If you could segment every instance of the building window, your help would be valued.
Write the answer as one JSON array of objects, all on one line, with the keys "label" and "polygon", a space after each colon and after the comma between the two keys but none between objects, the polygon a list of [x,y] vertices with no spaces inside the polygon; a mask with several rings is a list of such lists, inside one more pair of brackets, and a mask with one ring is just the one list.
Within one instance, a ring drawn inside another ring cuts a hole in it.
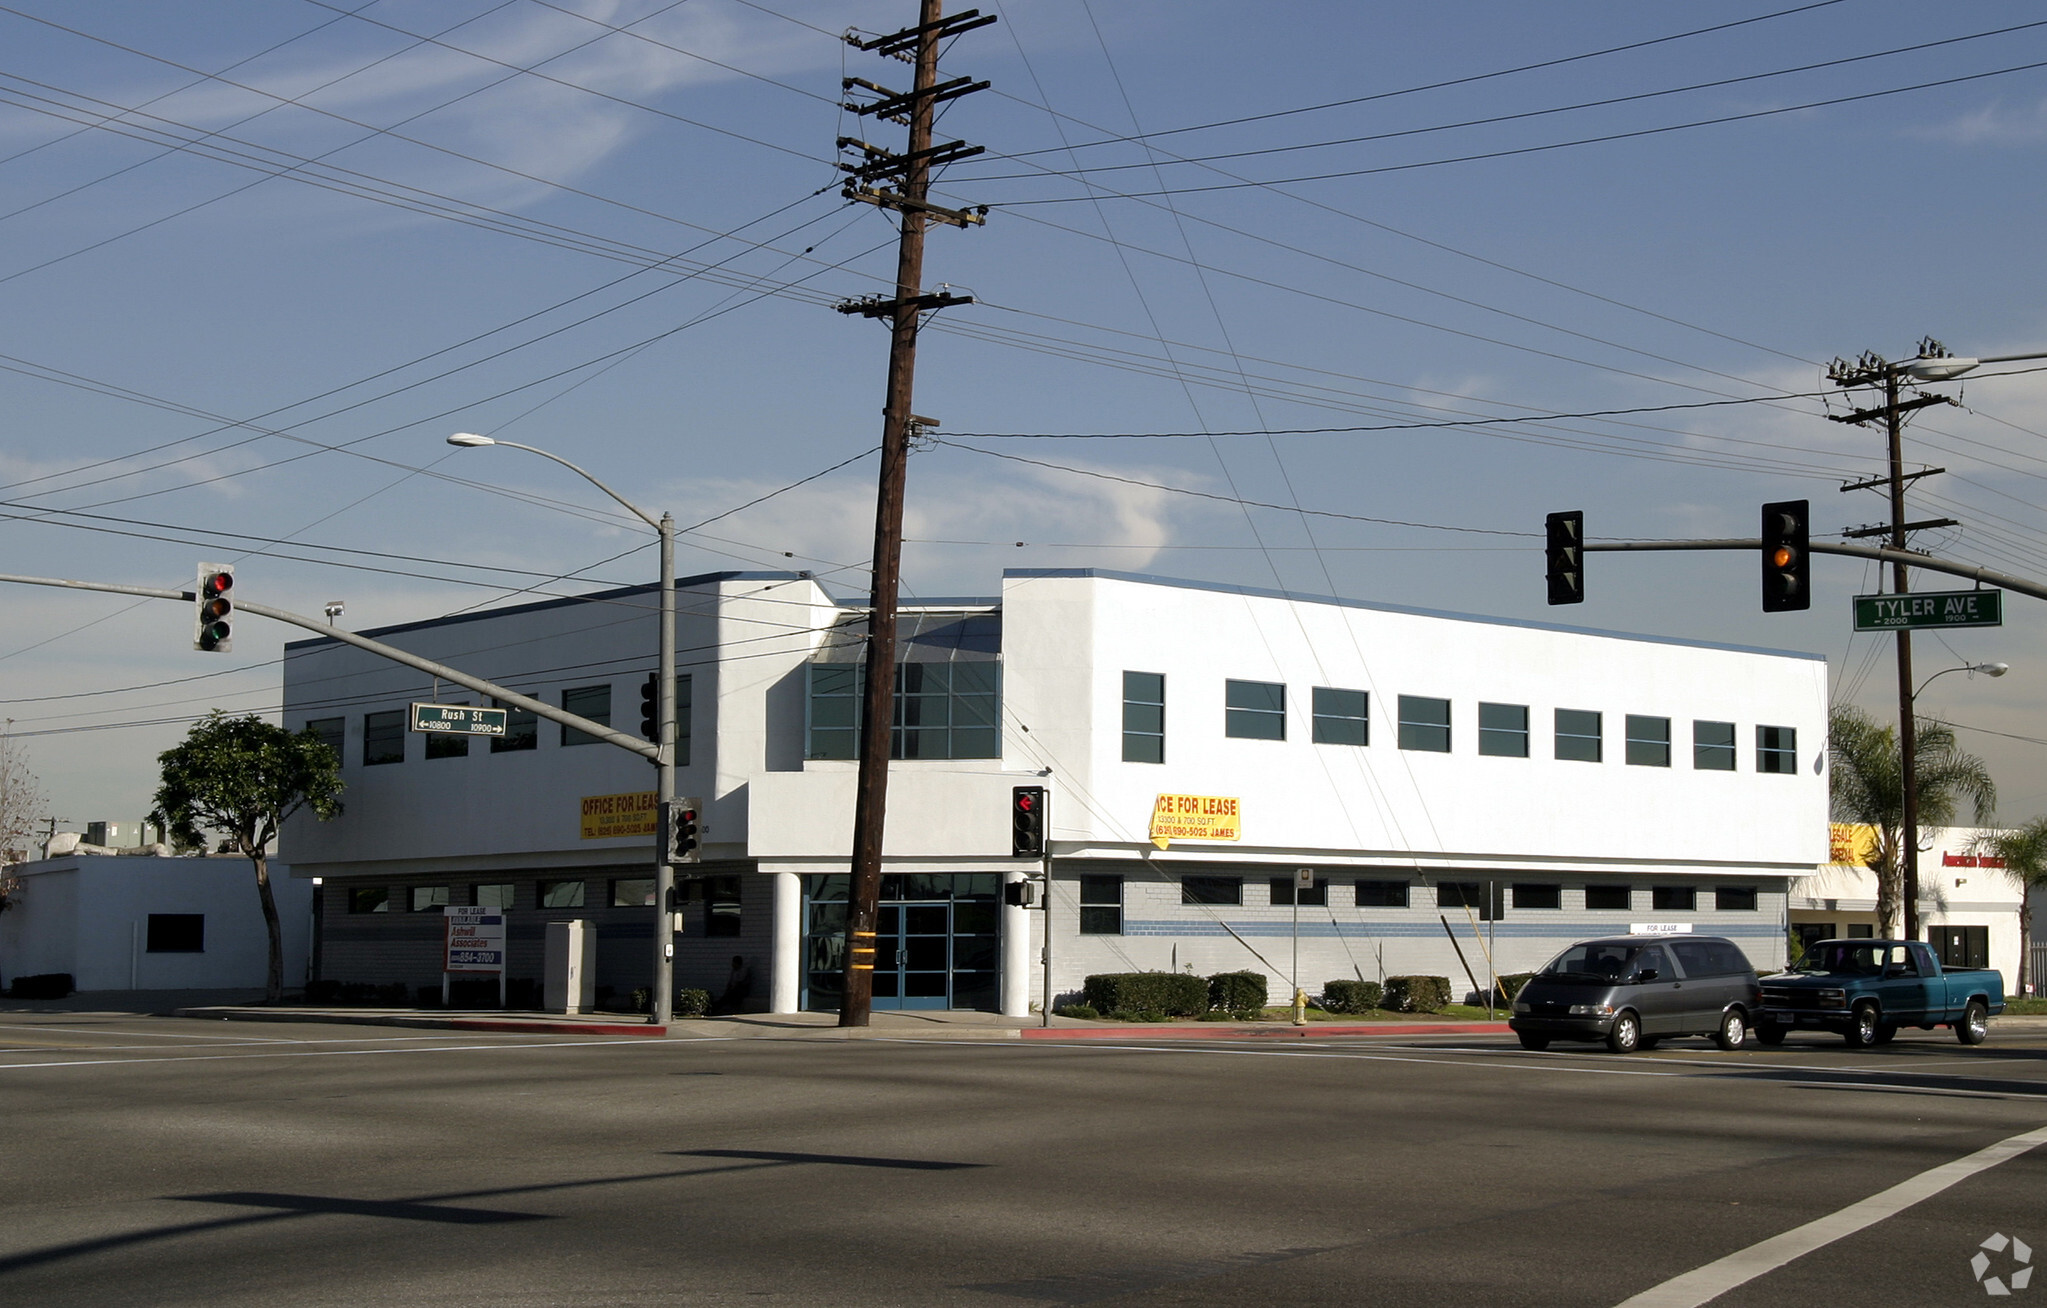
[{"label": "building window", "polygon": [[403,763],[406,732],[406,713],[402,709],[367,714],[364,720],[363,761],[365,765]]},{"label": "building window", "polygon": [[1944,967],[1952,969],[1988,969],[1988,926],[1946,926],[1927,927],[1928,941]]},{"label": "building window", "polygon": [[1311,691],[1312,739],[1316,743],[1363,746],[1368,744],[1369,727],[1367,691],[1316,687]]},{"label": "building window", "polygon": [[507,708],[508,712],[505,734],[491,738],[490,751],[496,753],[536,750],[538,736],[536,715],[528,711],[508,706],[499,701],[493,700],[493,706]]},{"label": "building window", "polygon": [[1501,888],[1497,883],[1490,883],[1490,896],[1488,892],[1489,883],[1474,881],[1444,881],[1437,884],[1437,906],[1442,909],[1470,909],[1476,912],[1481,921],[1491,921],[1503,916]]},{"label": "building window", "polygon": [[1124,671],[1123,678],[1122,760],[1128,762],[1162,764],[1164,751],[1164,674]]},{"label": "building window", "polygon": [[1122,907],[1123,877],[1116,875],[1090,875],[1081,875],[1079,890],[1079,933],[1085,935],[1121,935],[1123,928]]},{"label": "building window", "polygon": [[610,882],[610,906],[615,907],[641,908],[654,906],[656,902],[656,881],[653,877],[615,878]]},{"label": "building window", "polygon": [[1626,911],[1632,908],[1631,887],[1627,885],[1593,884],[1585,888],[1585,903],[1587,910],[1600,911]]},{"label": "building window", "polygon": [[313,734],[318,740],[334,751],[337,762],[342,758],[345,739],[345,718],[333,717],[306,721],[304,732]]},{"label": "building window", "polygon": [[1478,751],[1481,755],[1523,758],[1529,757],[1528,710],[1526,706],[1480,703]]},{"label": "building window", "polygon": [[152,913],[147,916],[146,937],[146,953],[204,953],[204,914],[160,914]]},{"label": "building window", "polygon": [[389,889],[384,886],[355,886],[348,889],[348,911],[352,914],[389,912]]},{"label": "building window", "polygon": [[1555,728],[1555,757],[1560,760],[1584,761],[1597,763],[1603,760],[1603,730],[1602,713],[1595,711],[1557,709],[1554,714]]},{"label": "building window", "polygon": [[1665,767],[1670,766],[1670,719],[1666,718],[1626,714],[1626,733],[1625,756],[1627,765]]},{"label": "building window", "polygon": [[1797,771],[1796,754],[1796,733],[1794,728],[1758,725],[1757,730],[1757,771],[1761,773],[1792,774]]},{"label": "building window", "polygon": [[1819,942],[1835,938],[1835,928],[1833,923],[1792,923],[1791,930],[1797,939],[1800,953],[1808,951]]},{"label": "building window", "polygon": [[[951,759],[1000,757],[998,663],[976,662],[908,662],[896,664],[891,750],[892,759]],[[808,759],[857,759],[865,672],[858,664],[809,664]]]},{"label": "building window", "polygon": [[1724,912],[1737,911],[1756,911],[1758,907],[1758,895],[1755,887],[1722,886],[1715,889],[1715,903],[1716,911]]},{"label": "building window", "polygon": [[1242,877],[1188,875],[1183,877],[1181,883],[1181,903],[1191,905],[1239,905],[1242,901]]},{"label": "building window", "polygon": [[1694,721],[1694,765],[1697,770],[1737,771],[1735,740],[1735,724],[1726,722]]},{"label": "building window", "polygon": [[1515,883],[1512,887],[1512,906],[1516,909],[1542,909],[1553,910],[1561,908],[1561,888],[1559,884],[1539,883]]},{"label": "building window", "polygon": [[443,885],[415,886],[410,888],[409,896],[410,912],[443,911],[450,904],[450,887]]},{"label": "building window", "polygon": [[690,761],[691,725],[693,702],[692,674],[685,673],[676,675],[674,685],[674,712],[675,716],[674,763],[676,767],[688,766]]},{"label": "building window", "polygon": [[578,880],[543,880],[538,883],[537,907],[543,909],[582,908],[585,902],[585,881]]},{"label": "building window", "polygon": [[1355,886],[1355,904],[1360,907],[1409,907],[1409,882],[1402,880],[1359,880]]},{"label": "building window", "polygon": [[473,886],[472,901],[475,906],[508,910],[514,907],[515,897],[515,883],[480,883]]},{"label": "building window", "polygon": [[1225,702],[1225,735],[1230,738],[1284,741],[1285,737],[1285,688],[1283,684],[1227,680]]},{"label": "building window", "polygon": [[1433,752],[1451,753],[1451,709],[1450,700],[1402,695],[1398,699],[1398,745],[1400,749]]},{"label": "building window", "polygon": [[711,937],[739,937],[742,933],[742,888],[741,877],[737,875],[708,876],[704,882],[706,914],[706,936]]},{"label": "building window", "polygon": [[1688,912],[1696,910],[1696,889],[1689,886],[1655,886],[1652,890],[1652,908],[1658,911],[1672,911]]},{"label": "building window", "polygon": [[[1275,906],[1290,906],[1295,904],[1297,888],[1293,877],[1270,877],[1270,903]],[[1298,905],[1321,907],[1327,905],[1328,883],[1326,879],[1316,878],[1312,888],[1298,890]]]},{"label": "building window", "polygon": [[[564,710],[606,726],[611,726],[611,686],[607,684],[565,689],[562,693],[562,706]],[[600,743],[599,737],[562,724],[560,742],[564,747]]]},{"label": "building window", "polygon": [[425,733],[424,752],[427,759],[455,757],[467,757],[470,751],[471,737],[465,733],[443,731],[439,732]]}]

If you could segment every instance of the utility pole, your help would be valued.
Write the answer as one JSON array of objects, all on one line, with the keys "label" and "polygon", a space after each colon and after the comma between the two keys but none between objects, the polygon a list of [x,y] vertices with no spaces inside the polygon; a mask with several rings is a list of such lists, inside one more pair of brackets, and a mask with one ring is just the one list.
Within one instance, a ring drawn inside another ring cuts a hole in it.
[{"label": "utility pole", "polygon": [[840,137],[839,148],[854,152],[855,161],[838,165],[849,174],[842,195],[901,214],[897,280],[893,299],[870,298],[836,306],[840,312],[890,320],[891,336],[875,531],[847,924],[847,945],[839,1026],[868,1026],[871,1013],[888,769],[893,731],[896,626],[906,465],[912,426],[925,426],[913,417],[912,404],[917,331],[922,312],[972,302],[972,297],[922,292],[923,237],[931,220],[962,227],[981,224],[985,213],[939,208],[928,203],[932,167],[981,153],[981,147],[955,142],[932,146],[935,106],[989,86],[963,77],[939,84],[937,72],[940,42],[997,20],[971,10],[949,19],[942,17],[942,0],[922,0],[918,26],[876,38],[845,37],[855,49],[914,62],[913,90],[901,94],[862,78],[844,78],[843,90],[860,90],[879,98],[847,103],[847,110],[908,126],[908,149],[901,155],[851,137]]},{"label": "utility pole", "polygon": [[[1901,382],[1908,374],[1906,368],[1867,351],[1854,363],[1837,358],[1829,368],[1828,379],[1841,387],[1881,385],[1884,402],[1880,406],[1829,416],[1833,421],[1862,425],[1882,420],[1887,436],[1888,476],[1842,485],[1841,491],[1887,487],[1891,521],[1842,533],[1849,538],[1886,536],[1891,550],[1907,551],[1907,532],[1956,525],[1956,520],[1945,518],[1906,522],[1904,494],[1907,482],[1946,471],[1937,467],[1906,474],[1902,457],[1903,415],[1933,405],[1955,402],[1945,395],[1922,395],[1900,400]],[[1902,799],[1901,882],[1901,921],[1904,938],[1919,939],[1917,741],[1911,631],[1901,627],[1895,634],[1899,705],[1899,739]],[[1908,565],[1902,560],[1892,561],[1893,591],[1901,596],[1909,592]],[[1947,355],[1946,347],[1929,337],[1921,342],[1915,362]]]}]

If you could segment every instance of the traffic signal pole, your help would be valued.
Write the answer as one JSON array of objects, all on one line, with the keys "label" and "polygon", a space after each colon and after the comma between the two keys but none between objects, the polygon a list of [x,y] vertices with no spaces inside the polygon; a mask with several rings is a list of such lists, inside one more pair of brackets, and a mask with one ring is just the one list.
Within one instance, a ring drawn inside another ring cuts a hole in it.
[{"label": "traffic signal pole", "polygon": [[[675,795],[676,747],[675,664],[674,518],[664,511],[658,523],[660,568],[658,664],[658,736],[655,759],[657,770],[657,811],[665,815]],[[655,882],[654,981],[649,1020],[655,1025],[666,1025],[673,1016],[674,922],[671,903],[674,887],[674,868],[668,840],[657,837],[655,853]]]}]

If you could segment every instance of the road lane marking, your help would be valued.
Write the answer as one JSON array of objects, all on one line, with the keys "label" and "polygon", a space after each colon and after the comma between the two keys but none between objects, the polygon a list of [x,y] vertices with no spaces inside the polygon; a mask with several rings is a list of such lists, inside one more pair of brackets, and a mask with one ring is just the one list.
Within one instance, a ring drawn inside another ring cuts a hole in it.
[{"label": "road lane marking", "polygon": [[2021,1155],[2047,1141],[2047,1126],[2006,1139],[1965,1157],[1931,1169],[1836,1212],[1682,1274],[1623,1301],[1619,1308],[1694,1308],[1824,1246],[1887,1219],[1983,1171]]},{"label": "road lane marking", "polygon": [[401,1048],[336,1050],[326,1049],[296,1050],[240,1054],[176,1054],[155,1058],[87,1059],[42,1062],[0,1063],[0,1071],[87,1066],[142,1064],[178,1065],[199,1062],[297,1058],[340,1057],[504,1050],[538,1050],[618,1045],[643,1048],[660,1048],[683,1044],[731,1041],[739,1037],[696,1037],[652,1042],[644,1037],[594,1040],[466,1045],[416,1046]]}]

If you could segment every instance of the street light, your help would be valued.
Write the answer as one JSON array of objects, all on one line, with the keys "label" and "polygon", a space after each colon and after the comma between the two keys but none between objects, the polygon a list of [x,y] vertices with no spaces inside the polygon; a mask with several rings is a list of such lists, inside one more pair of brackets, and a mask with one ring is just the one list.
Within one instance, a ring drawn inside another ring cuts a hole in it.
[{"label": "street light", "polygon": [[[445,438],[449,445],[466,448],[500,445],[529,452],[557,463],[577,473],[656,531],[660,541],[658,690],[657,797],[660,812],[666,813],[675,796],[675,738],[674,529],[672,515],[664,511],[658,520],[572,461],[532,446],[472,433],[456,433]],[[665,1026],[673,1014],[673,937],[670,902],[674,884],[673,867],[662,841],[656,838],[654,969],[651,1023]]]},{"label": "street light", "polygon": [[[1905,725],[1900,732],[1903,837],[1902,862],[1904,903],[1901,907],[1901,918],[1909,937],[1916,938],[1918,883],[1917,873],[1918,793],[1916,747],[1916,700],[1935,679],[1950,672],[1963,671],[1973,676],[1979,673],[1993,678],[2005,675],[2010,665],[2000,661],[1957,665],[1936,671],[1905,696],[1901,706]],[[1901,639],[1909,635],[1907,631],[1899,631]]]},{"label": "street light", "polygon": [[2004,676],[2009,670],[2009,665],[2003,662],[1987,662],[1973,665],[1958,665],[1942,669],[1929,676],[1913,693],[1914,699],[1925,690],[1932,680],[1955,671],[1963,671],[1972,675],[1979,674],[1994,678]]}]

